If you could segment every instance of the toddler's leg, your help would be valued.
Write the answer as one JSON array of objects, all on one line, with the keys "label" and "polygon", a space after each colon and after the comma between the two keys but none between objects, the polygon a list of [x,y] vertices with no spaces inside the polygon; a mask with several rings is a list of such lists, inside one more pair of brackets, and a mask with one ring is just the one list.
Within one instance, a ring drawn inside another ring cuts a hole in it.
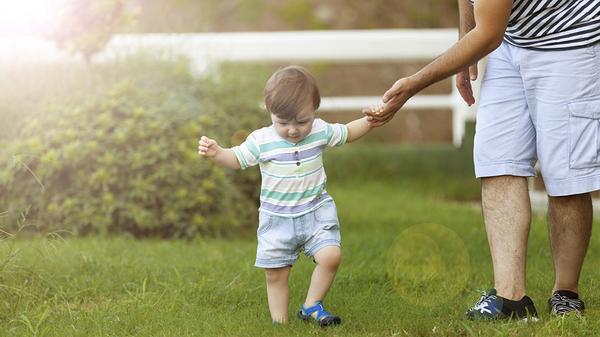
[{"label": "toddler's leg", "polygon": [[320,250],[314,255],[315,261],[317,264],[313,272],[310,285],[304,305],[306,307],[310,307],[316,304],[317,301],[323,301],[334,279],[341,260],[341,249],[337,246],[327,246]]},{"label": "toddler's leg", "polygon": [[265,269],[266,277],[268,301],[269,308],[273,322],[283,323],[287,323],[288,319],[288,283],[291,267],[279,268]]}]

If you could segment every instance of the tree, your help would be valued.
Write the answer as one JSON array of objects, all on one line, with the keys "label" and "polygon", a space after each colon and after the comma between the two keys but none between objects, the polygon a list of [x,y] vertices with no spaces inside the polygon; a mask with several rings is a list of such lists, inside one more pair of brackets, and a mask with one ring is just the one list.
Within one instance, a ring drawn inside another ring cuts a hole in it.
[{"label": "tree", "polygon": [[67,0],[60,18],[56,27],[49,37],[54,41],[58,47],[71,53],[81,55],[84,59],[87,65],[89,65],[94,55],[101,51],[106,45],[114,33],[131,23],[134,15],[127,9],[126,0]]}]

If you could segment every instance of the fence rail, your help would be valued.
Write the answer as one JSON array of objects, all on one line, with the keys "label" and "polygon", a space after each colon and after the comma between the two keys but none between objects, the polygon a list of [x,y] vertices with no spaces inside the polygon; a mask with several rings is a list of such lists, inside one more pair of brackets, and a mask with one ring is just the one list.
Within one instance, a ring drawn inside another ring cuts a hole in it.
[{"label": "fence rail", "polygon": [[[166,34],[116,35],[102,52],[95,59],[100,62],[142,50],[155,52],[165,57],[185,57],[190,59],[193,72],[203,72],[213,63],[222,61],[256,63],[281,62],[289,63],[298,62],[330,62],[334,63],[355,62],[398,62],[431,60],[441,54],[456,41],[458,35],[455,29],[442,29],[438,30],[359,30],[227,33]],[[38,38],[0,38],[0,63],[54,62],[71,58],[66,54],[56,49],[51,42]],[[446,108],[452,110],[453,144],[460,146],[464,133],[464,122],[475,119],[475,107],[467,107],[453,85],[452,92],[447,95],[417,95],[407,102],[405,108],[416,109],[429,109]],[[381,96],[349,96],[347,97],[323,97],[321,111],[357,110],[380,102]],[[476,82],[474,89],[477,93],[479,86]]]}]

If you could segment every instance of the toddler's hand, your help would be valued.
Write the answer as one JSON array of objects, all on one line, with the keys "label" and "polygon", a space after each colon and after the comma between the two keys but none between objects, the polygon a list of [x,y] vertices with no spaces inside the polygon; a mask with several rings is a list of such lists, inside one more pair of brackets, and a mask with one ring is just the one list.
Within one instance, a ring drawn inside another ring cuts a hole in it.
[{"label": "toddler's hand", "polygon": [[[385,106],[386,105],[382,103],[382,104],[375,105],[368,108],[364,108],[362,111],[363,114],[367,116],[377,116],[381,114],[382,113]],[[372,126],[374,126],[370,121],[369,120],[369,125]]]},{"label": "toddler's hand", "polygon": [[221,148],[220,147],[215,140],[209,138],[205,136],[202,136],[199,142],[198,151],[199,154],[206,157],[210,158],[214,158],[218,153]]}]

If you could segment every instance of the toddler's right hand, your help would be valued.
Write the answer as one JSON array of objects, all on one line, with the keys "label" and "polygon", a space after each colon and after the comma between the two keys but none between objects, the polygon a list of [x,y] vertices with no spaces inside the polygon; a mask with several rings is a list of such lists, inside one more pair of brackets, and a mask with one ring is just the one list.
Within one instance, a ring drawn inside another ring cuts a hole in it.
[{"label": "toddler's right hand", "polygon": [[[386,104],[380,104],[372,106],[368,108],[364,108],[362,111],[363,114],[368,117],[374,115],[378,116],[383,112],[385,105]],[[374,126],[371,121],[370,119],[369,121],[369,126],[373,127]],[[381,125],[376,125],[379,126]]]},{"label": "toddler's right hand", "polygon": [[209,138],[205,136],[202,136],[199,142],[198,151],[199,154],[206,157],[210,158],[214,158],[216,156],[220,149],[220,147],[215,140]]}]

